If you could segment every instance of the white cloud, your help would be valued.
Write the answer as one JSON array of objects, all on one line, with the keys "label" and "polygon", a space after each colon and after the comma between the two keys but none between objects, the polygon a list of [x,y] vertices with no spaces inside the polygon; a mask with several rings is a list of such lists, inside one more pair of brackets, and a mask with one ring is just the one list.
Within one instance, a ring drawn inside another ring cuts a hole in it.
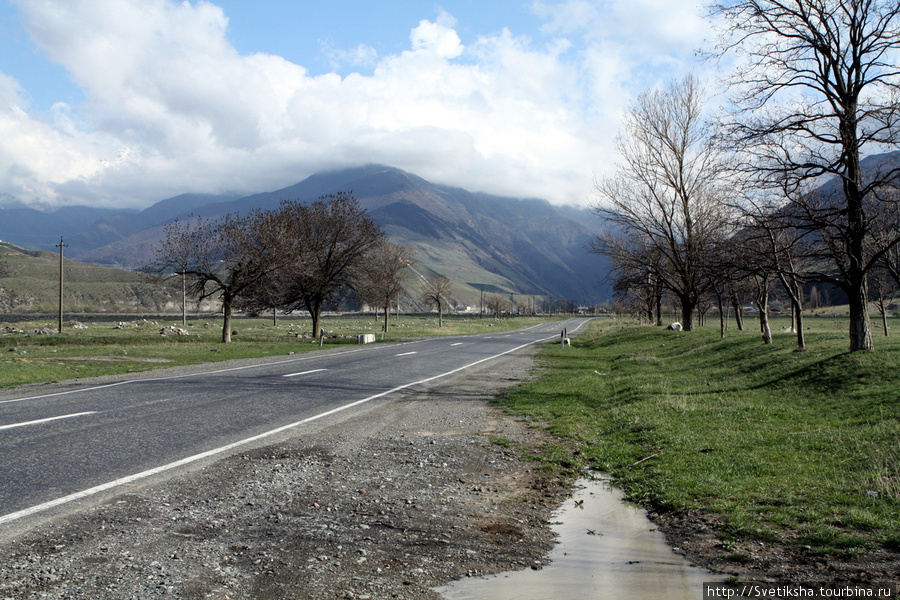
[{"label": "white cloud", "polygon": [[332,69],[336,70],[346,65],[353,67],[372,67],[377,63],[378,55],[377,50],[365,44],[360,44],[355,48],[348,50],[332,47],[330,44],[322,43],[323,51],[330,59]]},{"label": "white cloud", "polygon": [[459,56],[464,50],[457,32],[450,27],[439,22],[433,23],[423,19],[417,27],[412,30],[410,37],[413,51],[421,51],[434,54],[439,57],[450,59]]},{"label": "white cloud", "polygon": [[56,104],[50,112],[50,120],[41,120],[30,115],[18,83],[0,72],[0,141],[0,180],[5,194],[36,205],[54,205],[59,199],[55,187],[73,180],[86,180],[103,170],[100,157],[105,151],[110,150],[115,142],[101,135],[91,135],[83,132],[64,104]]},{"label": "white cloud", "polygon": [[702,15],[703,3],[697,0],[682,2],[666,0],[566,0],[559,2],[544,0],[533,0],[531,7],[534,13],[546,21],[541,30],[552,35],[582,35],[589,38],[615,40],[626,43],[631,52],[675,53],[694,49],[698,43],[702,42],[708,30],[708,26]]},{"label": "white cloud", "polygon": [[[365,46],[331,55],[343,64],[373,65],[369,74],[311,76],[304,67],[267,54],[240,55],[227,40],[228,19],[220,8],[204,1],[193,4],[162,0],[18,0],[27,28],[45,55],[64,66],[87,100],[83,107],[58,107],[51,123],[29,117],[16,83],[0,73],[0,185],[26,201],[140,206],[183,191],[262,191],[289,185],[322,168],[380,162],[403,168],[439,182],[495,193],[546,198],[559,202],[586,201],[595,172],[613,160],[609,148],[629,93],[629,72],[638,60],[634,46],[604,36],[603,21],[612,13],[615,28],[653,29],[644,46],[694,39],[666,19],[684,16],[663,0],[642,0],[637,14],[625,10],[627,0],[613,2],[610,14],[606,2],[535,3],[535,11],[546,19],[550,39],[540,44],[506,30],[464,46],[452,16],[442,11],[434,21],[423,20],[410,32],[409,50],[381,57]],[[677,69],[674,52],[665,58]]]}]

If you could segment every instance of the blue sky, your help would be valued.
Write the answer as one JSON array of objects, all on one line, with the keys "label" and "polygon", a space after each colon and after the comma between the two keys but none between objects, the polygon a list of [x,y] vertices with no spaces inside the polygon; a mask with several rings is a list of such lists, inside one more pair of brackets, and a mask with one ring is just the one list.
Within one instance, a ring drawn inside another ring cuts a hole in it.
[{"label": "blue sky", "polygon": [[139,208],[183,192],[266,191],[290,185],[319,170],[379,162],[408,170],[433,181],[501,195],[544,198],[556,203],[584,204],[590,200],[592,183],[615,163],[614,140],[627,104],[641,92],[687,73],[710,70],[693,56],[711,35],[699,4],[670,0],[383,0],[190,0],[0,0],[0,206],[18,203],[48,207],[76,204]]}]

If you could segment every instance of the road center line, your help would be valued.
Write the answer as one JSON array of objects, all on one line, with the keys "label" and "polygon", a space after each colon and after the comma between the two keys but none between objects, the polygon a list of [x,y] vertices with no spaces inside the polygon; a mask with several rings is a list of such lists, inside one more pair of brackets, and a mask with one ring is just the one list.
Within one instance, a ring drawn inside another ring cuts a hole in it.
[{"label": "road center line", "polygon": [[88,412],[84,412],[65,415],[18,423],[0,426],[0,430],[8,429],[25,426],[39,424],[57,420],[93,414],[97,411],[90,411]]},{"label": "road center line", "polygon": [[317,369],[311,370],[295,373],[282,375],[282,377],[288,378],[300,376],[320,372],[328,370],[322,367],[321,369]]},{"label": "road center line", "polygon": [[459,346],[465,344],[462,342],[459,342],[451,344],[451,347],[455,346]]},{"label": "road center line", "polygon": [[214,449],[109,482],[15,512],[0,516],[0,525],[78,500],[186,465],[227,452],[231,450],[275,435],[405,389],[446,377],[488,361],[501,357],[532,345],[554,339],[555,335],[517,346],[501,353],[484,358],[441,374],[405,384],[377,394],[347,404],[281,427]]},{"label": "road center line", "polygon": [[410,355],[417,354],[417,351],[411,351],[413,352],[409,352],[397,354],[394,356],[406,356]]}]

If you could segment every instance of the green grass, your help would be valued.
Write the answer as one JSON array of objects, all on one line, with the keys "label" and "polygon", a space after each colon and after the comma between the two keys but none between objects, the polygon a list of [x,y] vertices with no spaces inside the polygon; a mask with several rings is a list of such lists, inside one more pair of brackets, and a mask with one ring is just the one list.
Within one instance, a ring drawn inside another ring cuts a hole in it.
[{"label": "green grass", "polygon": [[[61,334],[34,334],[35,329],[56,330],[57,322],[39,321],[15,323],[0,322],[0,387],[151,370],[158,368],[253,357],[274,356],[317,350],[319,344],[296,336],[312,329],[308,318],[281,318],[276,326],[268,319],[234,319],[232,329],[237,332],[230,344],[221,343],[221,317],[210,316],[206,321],[189,320],[187,328],[188,336],[160,336],[160,330],[167,326],[181,327],[180,318],[130,320],[126,329],[117,329],[118,321],[108,321],[109,317],[98,316],[84,322],[88,329],[73,329],[70,322]],[[508,330],[527,326],[549,319],[524,317],[497,321],[486,318],[454,316],[444,318],[444,327],[439,327],[435,316],[402,316],[398,321],[392,316],[390,332],[384,336],[385,341],[428,336],[456,335]],[[323,323],[325,330],[348,337],[325,340],[325,345],[355,344],[357,334],[374,332],[378,341],[383,319],[370,318],[326,318]],[[7,332],[6,328],[23,332]]]},{"label": "green grass", "polygon": [[518,388],[503,400],[509,410],[542,423],[565,442],[549,449],[543,458],[572,471],[587,466],[610,473],[631,498],[665,510],[701,509],[724,516],[729,536],[773,541],[785,540],[823,554],[853,554],[877,545],[900,548],[900,338],[876,338],[877,352],[849,354],[845,319],[809,319],[808,351],[796,352],[794,335],[776,333],[774,345],[765,346],[757,333],[730,331],[724,340],[713,327],[687,334],[600,320],[570,348],[548,346],[540,358],[544,376]]}]

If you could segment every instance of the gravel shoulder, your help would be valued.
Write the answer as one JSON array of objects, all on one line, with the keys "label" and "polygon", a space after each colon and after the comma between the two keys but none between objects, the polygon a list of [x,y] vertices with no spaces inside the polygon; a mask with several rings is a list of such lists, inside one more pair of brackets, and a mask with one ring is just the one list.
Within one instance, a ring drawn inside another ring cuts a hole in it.
[{"label": "gravel shoulder", "polygon": [[555,539],[547,524],[568,490],[540,471],[538,464],[521,461],[522,450],[546,443],[546,434],[493,409],[489,399],[529,375],[531,352],[511,354],[427,389],[392,395],[352,412],[328,417],[266,446],[240,450],[216,462],[159,481],[127,488],[90,506],[40,525],[0,546],[0,598],[147,599],[155,598],[306,599],[439,598],[432,588],[462,577],[541,566]]}]

